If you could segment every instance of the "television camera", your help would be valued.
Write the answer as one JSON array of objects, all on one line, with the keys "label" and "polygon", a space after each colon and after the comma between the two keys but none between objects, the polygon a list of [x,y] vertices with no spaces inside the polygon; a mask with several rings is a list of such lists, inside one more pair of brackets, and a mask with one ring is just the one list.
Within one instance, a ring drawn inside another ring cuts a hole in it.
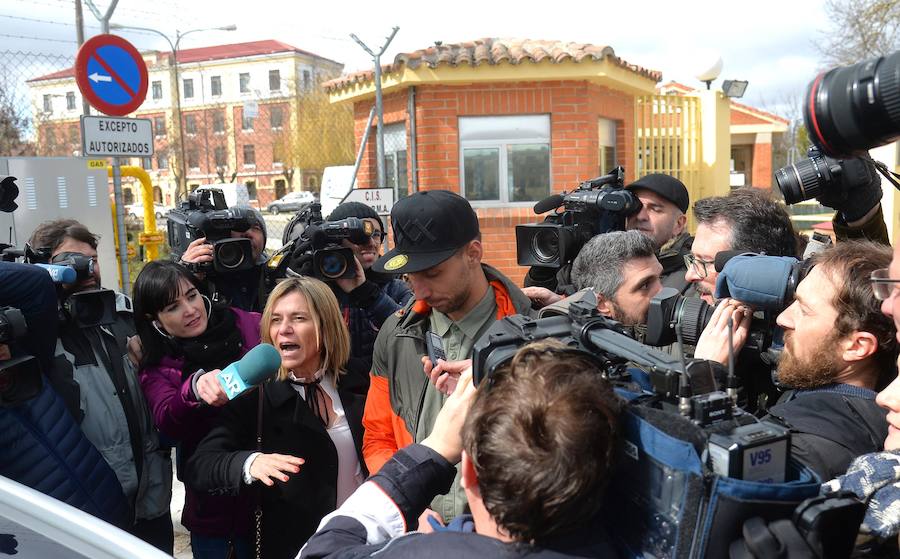
[{"label": "television camera", "polygon": [[[609,174],[582,182],[576,189],[569,193],[554,194],[536,203],[533,209],[537,215],[556,209],[553,214],[547,216],[543,222],[516,226],[517,261],[519,265],[552,268],[560,268],[572,262],[584,244],[595,235],[616,230],[625,230],[625,218],[640,210],[641,202],[634,194],[624,188],[624,169],[619,165]],[[557,210],[562,206],[564,211]]]},{"label": "television camera", "polygon": [[[268,266],[274,276],[283,277],[289,267],[295,274],[308,275],[325,281],[355,277],[357,271],[353,249],[342,246],[341,241],[346,239],[355,244],[365,244],[374,232],[373,226],[368,222],[355,217],[351,217],[336,221],[324,221],[321,212],[321,203],[313,202],[296,215],[289,225],[290,238],[285,239],[285,244],[270,260]],[[289,234],[286,229],[285,236]]]},{"label": "television camera", "polygon": [[213,259],[211,263],[191,264],[195,271],[223,273],[236,272],[251,269],[255,264],[251,241],[246,238],[231,238],[231,231],[245,232],[252,226],[244,208],[227,208],[224,195],[221,189],[205,189],[191,193],[181,205],[167,214],[167,235],[173,258],[180,259],[191,243],[198,238],[205,238],[207,242],[213,245]]}]

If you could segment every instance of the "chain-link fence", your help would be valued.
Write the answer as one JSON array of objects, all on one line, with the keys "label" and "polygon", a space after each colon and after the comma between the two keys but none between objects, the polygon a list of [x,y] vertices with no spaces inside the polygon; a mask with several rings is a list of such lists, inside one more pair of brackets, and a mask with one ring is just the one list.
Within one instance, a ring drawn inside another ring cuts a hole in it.
[{"label": "chain-link fence", "polygon": [[[319,84],[339,74],[339,64],[317,57],[299,62],[295,54],[285,53],[212,61],[184,60],[185,51],[180,52],[178,66],[169,52],[144,52],[150,74],[146,100],[133,116],[152,120],[155,149],[153,157],[122,159],[119,163],[143,167],[152,179],[152,200],[145,200],[138,180],[123,178],[123,192],[125,205],[153,203],[160,217],[184,198],[185,193],[205,184],[234,183],[247,189],[251,205],[264,212],[268,228],[269,248],[279,248],[284,226],[293,214],[295,206],[278,200],[297,190],[310,191],[318,196],[325,167],[336,165],[352,165],[355,158],[352,106],[331,104]],[[75,81],[72,56],[0,50],[0,156],[76,156],[82,154],[80,116],[84,114],[83,101]],[[132,208],[128,225],[139,229],[141,208]],[[278,215],[267,211],[276,203]],[[165,229],[165,219],[159,219],[159,229]],[[392,167],[405,170],[405,162]]]},{"label": "chain-link fence", "polygon": [[72,78],[71,97],[64,93],[48,92],[38,95],[31,86],[31,81],[44,76],[66,74],[75,60],[70,56],[5,50],[0,52],[0,156],[71,155],[73,149],[80,150],[80,133],[76,127],[75,136],[68,134],[62,136],[57,144],[55,135],[52,139],[54,143],[48,145],[46,137],[39,136],[39,131],[45,123],[50,121],[66,107],[75,105],[74,73]]}]

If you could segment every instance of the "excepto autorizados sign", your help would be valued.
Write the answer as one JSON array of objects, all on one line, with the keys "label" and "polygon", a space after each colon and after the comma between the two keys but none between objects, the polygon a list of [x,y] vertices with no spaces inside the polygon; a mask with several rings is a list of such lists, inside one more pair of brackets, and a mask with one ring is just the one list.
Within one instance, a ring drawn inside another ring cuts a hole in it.
[{"label": "excepto autorizados sign", "polygon": [[81,120],[84,156],[103,156],[148,157],[153,155],[154,147],[151,120],[147,119],[119,118],[102,116],[82,116]]}]

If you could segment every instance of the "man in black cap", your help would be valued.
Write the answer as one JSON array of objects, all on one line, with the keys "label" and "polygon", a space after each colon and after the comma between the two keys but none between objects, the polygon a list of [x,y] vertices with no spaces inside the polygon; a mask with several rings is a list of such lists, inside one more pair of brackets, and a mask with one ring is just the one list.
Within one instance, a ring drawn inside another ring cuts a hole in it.
[{"label": "man in black cap", "polygon": [[[482,263],[483,250],[477,216],[467,200],[452,192],[437,190],[416,193],[395,203],[391,215],[395,246],[372,266],[378,272],[407,275],[415,297],[384,322],[375,343],[370,384],[363,421],[365,429],[363,453],[369,471],[376,472],[398,449],[427,438],[446,397],[424,376],[423,359],[427,354],[426,337],[440,340],[447,362],[469,358],[475,341],[497,320],[508,315],[530,313],[530,301],[511,281],[494,268]],[[431,507],[447,520],[464,512],[465,500],[458,477],[450,493],[435,499]]]},{"label": "man in black cap", "polygon": [[683,255],[690,253],[692,238],[685,229],[687,220],[686,213],[689,207],[689,196],[686,187],[680,180],[665,174],[650,174],[626,186],[630,190],[640,199],[642,206],[640,211],[626,219],[626,229],[640,231],[651,238],[657,253],[657,257],[663,267],[661,280],[664,287],[673,287],[684,293],[690,285],[684,278],[686,268]]}]

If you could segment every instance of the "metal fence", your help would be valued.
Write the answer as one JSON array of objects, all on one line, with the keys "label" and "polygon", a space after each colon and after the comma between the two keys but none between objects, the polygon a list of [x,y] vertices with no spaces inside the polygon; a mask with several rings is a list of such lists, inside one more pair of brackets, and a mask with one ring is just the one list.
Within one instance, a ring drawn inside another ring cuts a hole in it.
[{"label": "metal fence", "polygon": [[651,95],[637,97],[635,101],[635,151],[636,177],[652,173],[662,173],[676,177],[685,184],[694,200],[700,185],[700,174],[702,161],[701,146],[700,99],[695,97],[675,95]]},{"label": "metal fence", "polygon": [[[150,60],[151,80],[146,101],[134,116],[152,120],[155,138],[154,157],[123,159],[121,164],[141,166],[149,173],[153,187],[153,202],[169,209],[179,203],[186,192],[203,184],[236,182],[246,186],[252,203],[265,213],[272,202],[295,190],[320,191],[323,170],[328,166],[353,164],[355,157],[352,106],[331,104],[314,77],[305,74],[294,80],[290,76],[270,75],[268,84],[258,84],[238,100],[222,101],[222,76],[198,63],[179,72],[167,53],[158,53]],[[0,156],[76,156],[82,154],[80,119],[84,106],[73,75],[74,56],[0,50]],[[271,248],[279,244],[284,226],[293,212],[266,216]],[[124,204],[145,203],[138,181],[123,179]],[[399,160],[392,165],[394,172],[405,176],[405,159],[394,150],[389,156]],[[235,79],[243,69],[232,69]]]}]

